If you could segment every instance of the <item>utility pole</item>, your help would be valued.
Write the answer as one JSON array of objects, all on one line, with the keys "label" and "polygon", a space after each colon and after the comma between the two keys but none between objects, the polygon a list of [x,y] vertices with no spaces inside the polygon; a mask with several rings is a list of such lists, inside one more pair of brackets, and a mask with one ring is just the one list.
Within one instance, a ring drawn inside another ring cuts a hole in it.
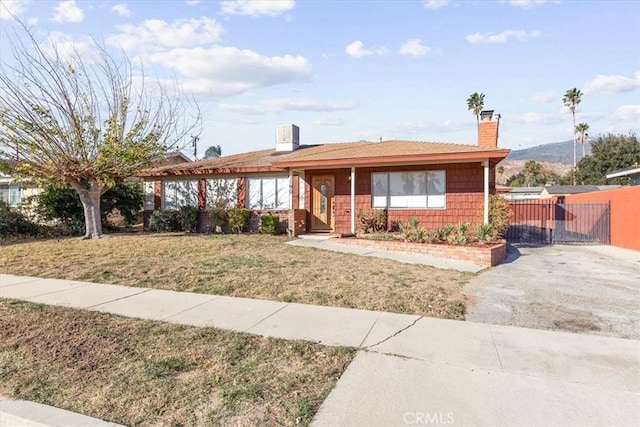
[{"label": "utility pole", "polygon": [[192,135],[191,138],[191,142],[193,149],[193,155],[195,160],[197,160],[197,144],[200,138],[201,137],[197,136]]}]

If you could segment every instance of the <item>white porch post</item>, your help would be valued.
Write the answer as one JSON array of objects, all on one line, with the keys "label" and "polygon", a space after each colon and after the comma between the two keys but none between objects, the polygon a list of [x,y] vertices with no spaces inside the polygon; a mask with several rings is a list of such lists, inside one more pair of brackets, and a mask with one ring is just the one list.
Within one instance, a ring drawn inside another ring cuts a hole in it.
[{"label": "white porch post", "polygon": [[484,224],[489,224],[489,161],[485,159],[484,164]]},{"label": "white porch post", "polygon": [[350,208],[351,224],[351,233],[355,233],[356,228],[355,223],[355,167],[351,167],[350,184],[351,182],[351,198],[350,200],[351,204]]},{"label": "white porch post", "polygon": [[289,209],[293,209],[293,177],[294,177],[292,169],[289,169]]}]

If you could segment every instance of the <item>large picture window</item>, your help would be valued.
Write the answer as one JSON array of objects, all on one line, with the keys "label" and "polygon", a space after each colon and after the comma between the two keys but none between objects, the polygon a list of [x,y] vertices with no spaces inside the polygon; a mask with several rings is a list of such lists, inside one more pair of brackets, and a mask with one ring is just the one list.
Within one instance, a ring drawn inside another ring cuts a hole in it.
[{"label": "large picture window", "polygon": [[206,179],[206,194],[207,206],[210,207],[222,205],[227,208],[232,208],[236,207],[237,201],[237,182],[236,178],[223,178],[219,179]]},{"label": "large picture window", "polygon": [[248,188],[247,195],[248,193],[247,205],[249,209],[267,210],[270,209],[289,209],[289,177],[260,177],[256,178],[247,178],[247,184]]},{"label": "large picture window", "polygon": [[424,171],[416,172],[372,173],[372,207],[377,208],[446,208],[445,194],[446,190],[445,171]]},{"label": "large picture window", "polygon": [[163,181],[163,210],[176,210],[183,206],[198,206],[198,186],[196,180],[178,180],[174,181]]}]

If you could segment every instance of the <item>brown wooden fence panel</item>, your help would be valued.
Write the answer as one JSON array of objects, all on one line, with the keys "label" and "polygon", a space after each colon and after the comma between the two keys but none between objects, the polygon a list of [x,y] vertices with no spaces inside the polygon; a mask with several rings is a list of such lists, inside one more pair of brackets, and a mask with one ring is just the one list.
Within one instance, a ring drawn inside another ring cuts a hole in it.
[{"label": "brown wooden fence panel", "polygon": [[610,244],[610,210],[609,203],[574,203],[566,204],[554,199],[544,200],[510,202],[512,216],[511,223],[505,237],[509,243],[543,244],[564,243],[593,244]]}]

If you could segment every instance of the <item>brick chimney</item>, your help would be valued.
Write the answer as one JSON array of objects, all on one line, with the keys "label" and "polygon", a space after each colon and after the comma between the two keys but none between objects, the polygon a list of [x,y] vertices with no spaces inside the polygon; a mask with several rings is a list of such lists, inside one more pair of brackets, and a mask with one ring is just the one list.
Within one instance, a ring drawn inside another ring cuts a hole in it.
[{"label": "brick chimney", "polygon": [[485,148],[497,148],[498,144],[498,133],[500,117],[500,114],[496,114],[495,120],[492,121],[494,110],[483,110],[480,114],[480,121],[478,125],[478,146]]}]

